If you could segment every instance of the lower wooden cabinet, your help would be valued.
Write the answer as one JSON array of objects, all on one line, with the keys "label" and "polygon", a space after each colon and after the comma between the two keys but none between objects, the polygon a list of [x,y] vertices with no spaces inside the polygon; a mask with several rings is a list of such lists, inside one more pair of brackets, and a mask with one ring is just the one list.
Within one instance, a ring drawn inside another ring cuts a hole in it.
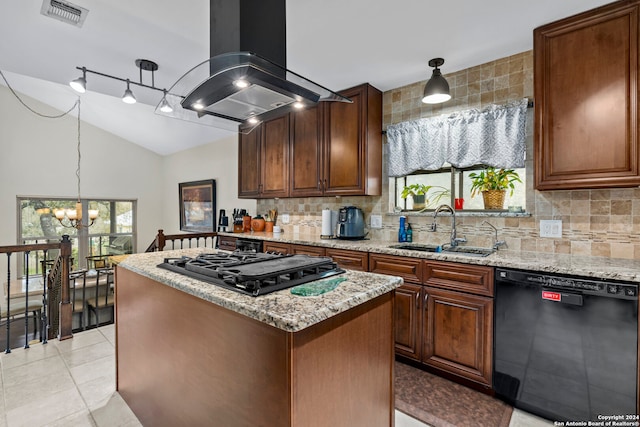
[{"label": "lower wooden cabinet", "polygon": [[263,244],[263,252],[272,252],[284,254],[288,254],[292,253],[291,250],[291,244],[287,243],[276,242],[270,241],[264,241]]},{"label": "lower wooden cabinet", "polygon": [[463,378],[485,389],[491,388],[492,374],[493,303],[493,268],[457,263],[434,261],[398,256],[370,254],[369,265],[371,272],[400,276],[406,282],[396,290],[394,321],[396,354],[424,365],[449,377]]},{"label": "lower wooden cabinet", "polygon": [[326,256],[333,258],[333,261],[337,263],[339,267],[346,269],[361,271],[369,271],[368,262],[368,253],[366,252],[327,248],[326,251]]},{"label": "lower wooden cabinet", "polygon": [[291,254],[299,254],[315,256],[325,256],[326,254],[325,248],[321,247],[295,244],[291,244]]},{"label": "lower wooden cabinet", "polygon": [[419,362],[421,359],[422,334],[420,334],[422,317],[422,285],[404,284],[396,289],[395,298],[394,327],[396,353]]},{"label": "lower wooden cabinet", "polygon": [[236,244],[237,238],[235,237],[220,235],[217,236],[218,240],[218,246],[220,250],[234,251],[236,248]]},{"label": "lower wooden cabinet", "polygon": [[468,379],[475,382],[491,386],[492,372],[493,298],[429,287],[424,287],[422,334],[424,341],[422,351],[422,362],[430,366]]}]

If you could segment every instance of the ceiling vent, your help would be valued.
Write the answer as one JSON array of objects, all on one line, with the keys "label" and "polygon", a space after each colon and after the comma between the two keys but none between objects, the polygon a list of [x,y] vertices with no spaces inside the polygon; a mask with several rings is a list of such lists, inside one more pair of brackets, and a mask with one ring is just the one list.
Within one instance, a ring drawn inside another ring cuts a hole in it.
[{"label": "ceiling vent", "polygon": [[41,14],[78,27],[82,27],[83,24],[89,11],[86,9],[63,0],[44,0],[41,9]]}]

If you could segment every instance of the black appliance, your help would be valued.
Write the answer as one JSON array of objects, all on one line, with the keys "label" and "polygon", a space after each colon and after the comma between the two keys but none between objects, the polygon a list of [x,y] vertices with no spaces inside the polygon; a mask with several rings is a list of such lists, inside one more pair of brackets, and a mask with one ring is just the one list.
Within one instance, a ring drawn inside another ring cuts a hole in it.
[{"label": "black appliance", "polygon": [[342,239],[353,240],[364,239],[365,235],[365,226],[364,215],[361,209],[353,206],[345,206],[339,210],[336,234],[337,238]]},{"label": "black appliance", "polygon": [[552,420],[577,421],[602,421],[601,416],[636,414],[638,339],[638,284],[608,280],[503,269],[496,269],[494,356],[493,386],[497,396],[516,407]]},{"label": "black appliance", "polygon": [[238,238],[236,241],[236,251],[243,252],[249,252],[258,253],[263,252],[263,242],[259,240],[252,240],[248,239]]},{"label": "black appliance", "polygon": [[166,258],[158,267],[195,278],[209,283],[255,297],[320,279],[344,273],[330,257],[320,257],[305,255],[287,255],[272,253],[253,253],[236,251],[232,253],[203,254],[196,257]]}]

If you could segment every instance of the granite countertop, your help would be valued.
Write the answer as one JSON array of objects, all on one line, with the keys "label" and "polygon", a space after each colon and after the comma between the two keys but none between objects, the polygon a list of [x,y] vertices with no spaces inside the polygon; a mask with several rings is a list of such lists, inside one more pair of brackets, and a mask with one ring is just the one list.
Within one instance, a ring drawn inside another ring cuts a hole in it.
[{"label": "granite countertop", "polygon": [[253,233],[218,233],[222,235],[245,238],[341,249],[436,260],[534,271],[627,281],[640,282],[640,261],[627,259],[599,257],[576,256],[567,254],[553,254],[530,252],[517,252],[505,250],[500,250],[486,257],[474,257],[466,255],[453,253],[433,253],[391,248],[388,246],[398,244],[394,241],[365,240],[355,241],[332,239],[322,239],[318,236],[304,234],[252,232]]},{"label": "granite countertop", "polygon": [[190,249],[134,254],[129,256],[119,264],[117,268],[124,268],[207,301],[286,331],[297,332],[393,290],[402,284],[402,279],[398,277],[352,271],[333,277],[345,277],[347,280],[339,284],[336,289],[318,296],[295,296],[287,289],[256,297],[249,296],[157,267],[166,257],[195,256],[202,253],[211,253],[216,251],[210,248],[194,248]]}]

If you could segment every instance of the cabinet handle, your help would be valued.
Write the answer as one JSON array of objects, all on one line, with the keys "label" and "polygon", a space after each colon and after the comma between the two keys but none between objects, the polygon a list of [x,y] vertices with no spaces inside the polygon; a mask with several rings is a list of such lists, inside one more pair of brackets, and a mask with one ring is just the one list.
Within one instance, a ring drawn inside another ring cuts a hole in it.
[{"label": "cabinet handle", "polygon": [[416,310],[420,309],[419,308],[419,293],[416,293],[416,299],[415,297],[416,306]]},{"label": "cabinet handle", "polygon": [[425,293],[424,300],[424,308],[426,311],[427,307],[427,302],[429,294],[427,293]]},{"label": "cabinet handle", "polygon": [[320,180],[319,179],[317,189],[322,190],[322,181]]},{"label": "cabinet handle", "polygon": [[323,190],[326,191],[327,189],[327,180],[325,177],[324,182],[324,186]]}]

